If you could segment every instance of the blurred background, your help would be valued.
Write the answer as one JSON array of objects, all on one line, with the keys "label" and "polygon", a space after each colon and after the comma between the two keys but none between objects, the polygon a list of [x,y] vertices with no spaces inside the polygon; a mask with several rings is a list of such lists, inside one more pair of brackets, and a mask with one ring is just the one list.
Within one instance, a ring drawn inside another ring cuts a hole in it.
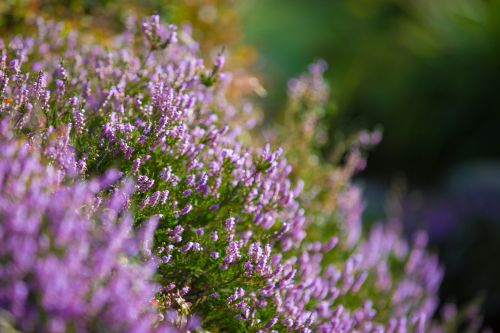
[{"label": "blurred background", "polygon": [[[175,23],[191,22],[196,37],[203,41],[201,47],[208,59],[225,46],[230,57],[229,68],[248,68],[239,75],[246,78],[259,104],[263,105],[265,123],[280,123],[285,108],[287,79],[302,73],[313,60],[323,58],[330,64],[327,73],[333,97],[323,121],[328,130],[329,142],[323,150],[326,157],[335,143],[357,130],[379,128],[383,130],[384,140],[369,156],[367,169],[356,178],[366,192],[367,210],[365,214],[367,222],[383,220],[389,209],[402,215],[408,234],[420,227],[429,231],[431,243],[446,267],[446,274],[440,293],[443,300],[465,304],[480,299],[487,325],[500,332],[500,0],[244,0],[122,0],[0,0],[0,34],[12,33],[22,29],[24,20],[39,16],[52,17],[91,32],[104,40],[123,28],[127,16],[132,13],[139,17],[157,12]],[[261,85],[267,90],[265,98]]]}]

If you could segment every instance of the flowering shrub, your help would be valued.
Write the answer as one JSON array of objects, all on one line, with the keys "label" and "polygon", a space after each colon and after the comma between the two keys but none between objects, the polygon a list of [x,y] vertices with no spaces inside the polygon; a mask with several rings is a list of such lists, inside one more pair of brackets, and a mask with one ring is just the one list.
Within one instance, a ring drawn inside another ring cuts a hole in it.
[{"label": "flowering shrub", "polygon": [[309,72],[290,82],[290,116],[286,123],[293,131],[289,138],[278,129],[269,139],[284,143],[286,149],[245,145],[242,139],[256,123],[248,103],[231,104],[225,94],[233,75],[223,72],[225,56],[221,53],[211,66],[206,67],[188,30],[161,24],[157,15],[143,21],[140,32],[130,20],[129,29],[115,39],[112,48],[106,48],[52,22],[39,21],[36,35],[29,37],[17,36],[3,43],[0,64],[0,112],[3,129],[1,179],[0,307],[12,315],[14,326],[28,332],[115,331],[189,330],[199,324],[190,315],[200,318],[200,326],[208,331],[291,332],[422,332],[430,329],[442,272],[436,258],[426,252],[426,234],[418,234],[410,245],[402,239],[398,223],[379,224],[364,233],[361,221],[363,206],[361,190],[350,182],[351,175],[364,166],[363,150],[380,141],[380,132],[362,132],[341,152],[347,162],[333,167],[318,160],[315,152],[325,134],[315,126],[328,97],[328,88],[322,78],[324,63],[312,65]]}]

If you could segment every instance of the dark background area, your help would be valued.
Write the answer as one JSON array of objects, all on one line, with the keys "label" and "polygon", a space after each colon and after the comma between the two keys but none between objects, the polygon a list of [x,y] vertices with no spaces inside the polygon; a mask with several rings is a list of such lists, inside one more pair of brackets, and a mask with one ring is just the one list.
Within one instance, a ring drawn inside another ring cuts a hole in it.
[{"label": "dark background area", "polygon": [[[393,188],[405,189],[400,201],[408,234],[420,227],[429,231],[432,242],[447,270],[441,292],[442,299],[465,304],[481,297],[487,324],[496,331],[500,330],[500,190],[500,2],[483,0],[370,0],[346,1],[298,0],[276,1],[253,0],[242,3],[243,26],[246,42],[255,46],[260,54],[256,67],[258,72],[264,73],[264,86],[274,88],[263,102],[269,110],[282,110],[286,92],[286,80],[306,69],[308,64],[319,56],[330,64],[327,74],[335,104],[330,107],[325,120],[331,144],[345,134],[364,128],[383,127],[384,139],[377,149],[370,153],[367,169],[357,179],[366,189],[368,208],[366,214],[369,220],[382,219],[386,211],[386,201]],[[267,121],[279,121],[280,113],[270,111]]]}]

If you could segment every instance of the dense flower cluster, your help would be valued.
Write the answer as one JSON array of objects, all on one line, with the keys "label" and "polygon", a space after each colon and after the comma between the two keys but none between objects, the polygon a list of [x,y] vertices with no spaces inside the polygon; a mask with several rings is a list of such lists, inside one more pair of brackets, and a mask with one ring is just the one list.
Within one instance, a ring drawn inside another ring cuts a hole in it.
[{"label": "dense flower cluster", "polygon": [[[111,49],[92,42],[82,43],[75,32],[67,32],[62,25],[40,20],[34,37],[17,36],[0,44],[0,116],[4,118],[0,168],[0,261],[0,307],[13,315],[15,326],[27,331],[114,331],[147,332],[174,327],[188,329],[196,324],[189,315],[200,317],[202,327],[210,331],[290,332],[423,332],[430,328],[442,271],[435,257],[426,253],[426,236],[420,233],[410,245],[401,238],[398,223],[379,224],[363,235],[361,219],[363,208],[361,190],[350,182],[351,175],[364,166],[361,149],[380,141],[380,132],[364,132],[354,139],[344,166],[326,167],[304,150],[246,146],[241,138],[256,122],[240,122],[239,114],[248,110],[247,104],[233,105],[226,97],[226,88],[233,76],[223,71],[225,55],[219,54],[212,66],[206,67],[187,28],[161,25],[158,15],[144,20],[139,32],[131,19],[128,30],[116,38]],[[328,98],[328,88],[321,77],[326,65],[317,62],[308,73],[290,83],[291,109],[307,109],[290,120],[306,143],[322,141],[314,130],[319,112]],[[324,179],[302,176],[301,157],[306,167],[315,168]],[[23,144],[12,137],[25,137]],[[117,181],[124,185],[108,187]]]},{"label": "dense flower cluster", "polygon": [[[59,171],[43,164],[37,148],[13,138],[6,121],[2,121],[0,132],[0,219],[0,262],[0,307],[8,311],[23,332],[67,332],[102,331],[111,332],[154,331],[153,325],[159,318],[151,303],[154,299],[155,286],[149,281],[154,273],[154,265],[138,258],[139,252],[148,248],[148,241],[152,236],[152,229],[146,230],[132,238],[132,217],[124,210],[131,184],[125,184],[105,198],[95,195],[116,181],[118,175],[116,171],[111,170],[98,180],[65,184]],[[154,218],[147,224],[155,224]]]}]

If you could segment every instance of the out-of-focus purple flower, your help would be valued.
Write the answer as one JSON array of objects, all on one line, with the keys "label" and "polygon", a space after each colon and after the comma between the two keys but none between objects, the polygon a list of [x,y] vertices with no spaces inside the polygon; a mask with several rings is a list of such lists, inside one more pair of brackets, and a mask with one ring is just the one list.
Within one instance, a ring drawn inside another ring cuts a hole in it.
[{"label": "out-of-focus purple flower", "polygon": [[[155,325],[159,317],[151,303],[155,296],[156,286],[150,282],[154,269],[151,263],[141,262],[137,255],[142,246],[134,239],[130,214],[120,209],[128,192],[120,192],[104,199],[99,206],[95,207],[96,193],[110,184],[105,178],[84,183],[76,180],[70,187],[64,184],[55,169],[41,163],[39,154],[25,143],[12,140],[12,135],[6,128],[7,120],[2,120],[0,138],[0,259],[2,263],[0,270],[0,308],[9,312],[14,319],[15,325],[24,332],[65,332],[69,330],[84,331],[102,330],[108,332],[151,332],[170,327],[161,324],[156,330]],[[144,239],[150,239],[153,229],[149,228],[144,231]]]}]

